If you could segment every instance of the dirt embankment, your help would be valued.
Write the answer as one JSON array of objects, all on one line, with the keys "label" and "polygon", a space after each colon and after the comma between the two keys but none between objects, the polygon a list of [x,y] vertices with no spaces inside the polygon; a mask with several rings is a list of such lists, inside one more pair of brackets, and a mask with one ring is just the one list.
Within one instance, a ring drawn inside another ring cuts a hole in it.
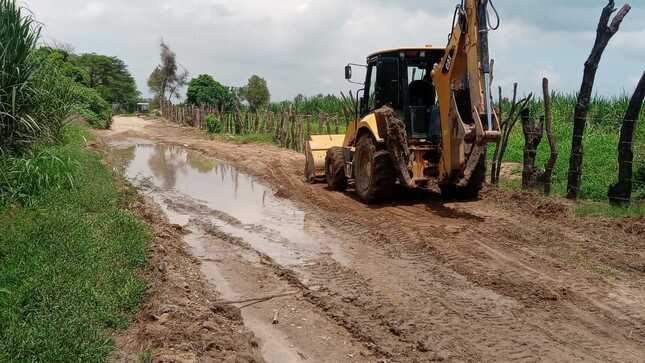
[{"label": "dirt embankment", "polygon": [[[344,330],[354,344],[360,344],[370,351],[361,353],[364,361],[379,359],[402,362],[440,360],[473,361],[607,361],[636,362],[645,360],[645,221],[641,219],[618,222],[598,219],[581,219],[573,217],[566,202],[527,194],[488,189],[479,201],[447,201],[432,193],[400,192],[394,203],[369,207],[357,202],[351,194],[332,193],[322,185],[308,185],[303,180],[304,159],[300,154],[270,146],[225,144],[208,140],[198,131],[159,122],[142,122],[136,118],[115,121],[115,129],[109,137],[133,137],[183,145],[207,155],[230,162],[238,169],[261,179],[276,190],[276,196],[293,200],[306,215],[306,224],[317,226],[325,236],[337,242],[347,258],[343,260],[330,254],[311,259],[296,267],[268,258],[251,265],[269,267],[263,273],[301,291],[300,304],[332,326]],[[237,248],[253,251],[254,245],[237,244]],[[134,130],[132,123],[143,126]]]}]

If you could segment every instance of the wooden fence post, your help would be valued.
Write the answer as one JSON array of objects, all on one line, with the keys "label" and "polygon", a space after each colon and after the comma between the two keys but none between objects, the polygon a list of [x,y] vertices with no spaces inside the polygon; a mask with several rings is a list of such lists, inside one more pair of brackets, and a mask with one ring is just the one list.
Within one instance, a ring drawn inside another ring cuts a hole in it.
[{"label": "wooden fence post", "polygon": [[580,191],[582,172],[583,156],[583,136],[585,131],[588,111],[597,70],[603,53],[612,37],[617,33],[624,18],[632,8],[627,4],[618,12],[609,26],[609,21],[613,12],[616,10],[614,6],[614,0],[609,0],[608,5],[603,9],[598,26],[596,39],[590,55],[585,64],[583,79],[574,114],[574,129],[573,133],[567,192],[567,198],[576,200],[579,197]]},{"label": "wooden fence post", "polygon": [[545,112],[545,122],[546,134],[549,142],[551,153],[550,157],[545,166],[544,183],[544,193],[549,196],[551,192],[552,178],[553,172],[558,156],[557,143],[553,131],[553,117],[551,109],[551,96],[549,88],[549,80],[546,78],[543,79],[543,93]]},{"label": "wooden fence post", "polygon": [[633,136],[645,96],[645,72],[644,72],[632,97],[623,121],[618,149],[619,153],[618,159],[619,167],[618,182],[610,187],[608,194],[610,201],[615,204],[625,205],[630,203],[633,185],[632,179],[633,175],[633,161],[634,157],[633,150]]}]

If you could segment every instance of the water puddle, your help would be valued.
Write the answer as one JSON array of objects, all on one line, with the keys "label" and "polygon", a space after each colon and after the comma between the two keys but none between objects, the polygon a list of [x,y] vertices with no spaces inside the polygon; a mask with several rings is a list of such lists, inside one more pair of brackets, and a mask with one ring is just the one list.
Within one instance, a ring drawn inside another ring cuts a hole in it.
[{"label": "water puddle", "polygon": [[123,141],[116,145],[113,153],[127,178],[147,190],[151,190],[151,195],[169,217],[172,223],[186,226],[193,220],[207,221],[225,233],[243,240],[257,250],[269,256],[282,266],[297,266],[322,255],[331,255],[341,263],[348,263],[347,259],[336,243],[322,234],[323,228],[312,221],[308,221],[307,214],[288,201],[275,197],[273,190],[259,182],[255,178],[240,172],[229,164],[212,159],[178,145],[152,144],[134,139],[128,147]]},{"label": "water puddle", "polygon": [[[240,271],[227,271],[227,261],[239,259],[253,265],[261,263],[261,258],[254,250],[270,257],[278,264],[291,267],[302,272],[303,283],[308,280],[304,271],[307,265],[320,258],[332,258],[343,264],[348,264],[349,260],[335,241],[324,234],[325,230],[320,224],[307,218],[307,214],[289,201],[275,197],[272,189],[262,184],[255,178],[240,172],[230,164],[212,159],[177,145],[154,144],[145,140],[130,139],[110,145],[113,163],[141,192],[149,195],[161,208],[172,223],[184,226],[190,231],[184,238],[191,248],[195,256],[201,260],[201,270],[206,277],[219,291],[222,299],[233,300],[257,294],[255,285],[241,283],[245,278]],[[303,362],[303,357],[295,347],[291,336],[273,326],[265,311],[253,309],[242,309],[242,316],[245,324],[262,341],[261,348],[263,357],[270,362]],[[232,257],[230,245],[215,242],[224,239],[232,243],[238,240],[236,255]]]},{"label": "water puddle", "polygon": [[[261,349],[262,355],[267,362],[282,363],[298,363],[303,361],[294,350],[289,338],[281,331],[273,326],[266,316],[258,315],[257,311],[250,309],[241,309],[242,318],[246,327],[253,331],[256,337],[262,342]],[[221,273],[217,260],[209,260],[207,256],[217,256],[221,254],[214,245],[205,242],[207,239],[195,233],[191,233],[185,237],[186,242],[190,245],[196,255],[202,259],[201,270],[207,278],[209,282],[215,286],[220,293],[223,300],[232,300],[244,298],[243,294],[241,294],[232,287],[228,279]]]}]

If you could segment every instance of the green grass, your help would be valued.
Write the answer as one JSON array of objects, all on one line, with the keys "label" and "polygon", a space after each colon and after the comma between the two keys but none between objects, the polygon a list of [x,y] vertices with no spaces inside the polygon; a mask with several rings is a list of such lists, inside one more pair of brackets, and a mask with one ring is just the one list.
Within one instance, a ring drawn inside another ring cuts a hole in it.
[{"label": "green grass", "polygon": [[[625,97],[609,98],[595,98],[591,105],[588,124],[584,138],[584,153],[581,198],[596,201],[606,201],[609,186],[617,181],[617,150],[621,123],[629,100]],[[575,105],[575,96],[554,94],[553,99],[554,133],[557,140],[559,156],[553,175],[553,193],[560,195],[566,195],[569,162],[571,151],[573,109]],[[634,163],[635,171],[640,168],[645,168],[645,107],[637,124],[637,128],[634,137]],[[509,139],[509,144],[504,161],[522,163],[523,159],[524,135],[523,137],[521,122],[518,122]],[[539,148],[537,164],[543,168],[550,154],[548,142],[545,136]],[[542,101],[535,101],[530,106],[531,112],[534,117],[539,117],[544,114]],[[634,191],[634,196],[645,195],[645,181],[635,180]],[[505,103],[503,107],[506,115],[509,105]]]},{"label": "green grass", "polygon": [[[21,198],[6,200],[13,195],[4,192],[3,209],[0,213],[0,331],[0,362],[33,361],[106,361],[115,346],[109,334],[112,329],[125,328],[137,309],[147,285],[137,272],[146,264],[147,244],[151,237],[146,228],[135,215],[123,210],[127,198],[117,187],[111,172],[101,161],[98,155],[84,149],[82,145],[86,136],[79,126],[68,125],[65,129],[64,145],[45,149],[53,157],[71,160],[77,167],[63,170],[74,181],[73,185],[60,181],[52,183],[50,187],[28,188]],[[60,171],[45,164],[36,175],[56,174]]]},{"label": "green grass", "polygon": [[582,201],[577,207],[575,211],[577,216],[586,217],[599,217],[622,218],[627,218],[631,217],[636,218],[645,216],[645,202],[634,202],[629,206],[625,207],[609,205],[607,202],[602,202]]}]

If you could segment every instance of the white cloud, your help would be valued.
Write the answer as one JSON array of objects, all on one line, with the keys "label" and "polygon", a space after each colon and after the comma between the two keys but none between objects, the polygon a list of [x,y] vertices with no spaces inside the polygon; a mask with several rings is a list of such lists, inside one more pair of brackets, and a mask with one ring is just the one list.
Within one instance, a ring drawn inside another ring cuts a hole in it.
[{"label": "white cloud", "polygon": [[[109,2],[76,0],[26,0],[27,4],[45,26],[44,37],[73,44],[79,52],[96,52],[120,57],[129,65],[142,91],[147,93],[146,78],[159,60],[158,42],[163,38],[177,52],[179,61],[194,75],[209,73],[224,84],[243,85],[252,73],[267,78],[274,99],[290,98],[298,94],[337,93],[353,87],[344,81],[342,68],[349,61],[361,62],[373,51],[384,48],[432,44],[442,47],[446,43],[452,19],[453,2],[420,0],[395,1],[391,0],[291,0],[271,1],[249,0],[113,0]],[[498,83],[509,89],[516,80],[522,92],[539,92],[542,74],[549,74],[555,87],[574,92],[579,86],[584,62],[592,46],[598,17],[604,2],[544,0],[545,6],[528,6],[528,1],[494,0],[502,17],[501,30],[491,33],[491,52],[496,61],[495,76]],[[598,73],[596,91],[605,94],[614,94],[632,85],[632,78],[640,76],[645,55],[645,35],[637,20],[642,17],[643,7],[637,5],[625,20],[624,26],[608,48]],[[570,25],[565,20],[576,17]]]},{"label": "white cloud", "polygon": [[82,7],[78,14],[78,17],[83,18],[96,18],[104,15],[106,9],[106,5],[102,2],[98,1],[89,1]]}]

